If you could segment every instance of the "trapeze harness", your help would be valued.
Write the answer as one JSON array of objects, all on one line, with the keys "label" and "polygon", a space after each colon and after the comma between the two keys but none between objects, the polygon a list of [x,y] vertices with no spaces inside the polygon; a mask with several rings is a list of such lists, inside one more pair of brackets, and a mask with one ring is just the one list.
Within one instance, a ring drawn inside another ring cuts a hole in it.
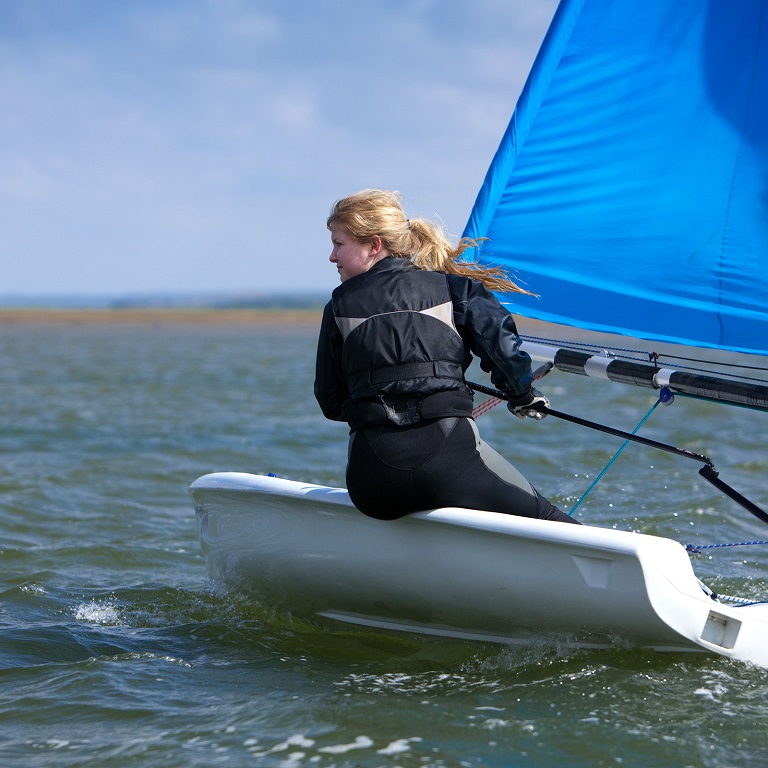
[{"label": "trapeze harness", "polygon": [[[481,440],[471,416],[472,396],[463,375],[472,358],[454,322],[454,306],[450,280],[444,273],[420,270],[402,258],[389,258],[377,263],[372,269],[347,281],[335,289],[330,306],[341,340],[341,367],[349,395],[342,408],[351,430],[346,482],[352,501],[362,513],[380,519],[395,519],[416,511],[446,506],[466,507],[530,517],[577,523],[541,496],[515,468]],[[489,309],[509,314],[492,298]]]}]

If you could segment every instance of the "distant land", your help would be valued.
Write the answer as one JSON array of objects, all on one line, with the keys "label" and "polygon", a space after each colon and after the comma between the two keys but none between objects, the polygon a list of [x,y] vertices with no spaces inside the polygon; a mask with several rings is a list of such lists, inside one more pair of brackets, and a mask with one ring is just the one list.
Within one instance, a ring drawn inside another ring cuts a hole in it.
[{"label": "distant land", "polygon": [[45,324],[68,325],[139,325],[157,327],[176,325],[265,325],[277,327],[295,325],[319,326],[323,307],[329,297],[318,294],[283,294],[244,295],[141,295],[112,297],[100,296],[36,296],[0,295],[0,326],[20,326]]},{"label": "distant land", "polygon": [[73,309],[91,310],[120,309],[212,309],[232,310],[239,309],[321,309],[328,300],[329,295],[318,293],[292,293],[266,294],[249,293],[237,294],[146,294],[105,296],[79,295],[39,295],[0,294],[0,309],[60,310]]}]

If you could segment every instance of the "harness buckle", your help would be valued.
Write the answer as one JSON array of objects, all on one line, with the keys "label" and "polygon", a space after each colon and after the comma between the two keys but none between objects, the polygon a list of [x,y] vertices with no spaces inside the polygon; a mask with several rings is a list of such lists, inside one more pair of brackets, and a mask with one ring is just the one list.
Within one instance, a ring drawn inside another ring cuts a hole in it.
[{"label": "harness buckle", "polygon": [[411,425],[421,421],[421,400],[413,398],[397,399],[388,404],[383,395],[379,394],[377,398],[384,409],[388,420],[392,422],[399,427]]}]

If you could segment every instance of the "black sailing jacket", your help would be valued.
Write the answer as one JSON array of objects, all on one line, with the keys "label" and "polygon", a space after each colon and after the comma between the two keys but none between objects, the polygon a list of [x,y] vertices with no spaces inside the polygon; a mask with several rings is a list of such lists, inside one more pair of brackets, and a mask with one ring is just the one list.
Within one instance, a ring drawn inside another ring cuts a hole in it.
[{"label": "black sailing jacket", "polygon": [[476,354],[483,370],[490,373],[493,384],[514,401],[528,396],[532,380],[529,356],[521,350],[513,317],[480,282],[460,276],[421,270],[402,257],[382,259],[369,270],[346,281],[335,289],[331,300],[325,308],[318,345],[314,393],[326,418],[349,422],[353,429],[366,424],[390,422],[403,425],[425,418],[471,414],[472,396],[462,376]]}]

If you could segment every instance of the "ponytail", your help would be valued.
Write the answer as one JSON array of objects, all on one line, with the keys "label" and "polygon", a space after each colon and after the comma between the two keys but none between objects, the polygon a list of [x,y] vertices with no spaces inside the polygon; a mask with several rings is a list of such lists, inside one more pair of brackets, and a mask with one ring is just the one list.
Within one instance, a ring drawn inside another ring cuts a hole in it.
[{"label": "ponytail", "polygon": [[462,238],[455,248],[442,228],[426,218],[407,219],[401,205],[401,195],[397,192],[378,190],[364,190],[336,202],[327,221],[328,228],[338,224],[351,236],[361,242],[368,242],[377,236],[391,255],[408,258],[416,266],[427,271],[436,271],[468,277],[480,282],[492,291],[532,294],[512,281],[503,268],[484,265],[477,261],[467,259],[465,255],[467,251],[478,248],[486,238],[474,239]]}]

